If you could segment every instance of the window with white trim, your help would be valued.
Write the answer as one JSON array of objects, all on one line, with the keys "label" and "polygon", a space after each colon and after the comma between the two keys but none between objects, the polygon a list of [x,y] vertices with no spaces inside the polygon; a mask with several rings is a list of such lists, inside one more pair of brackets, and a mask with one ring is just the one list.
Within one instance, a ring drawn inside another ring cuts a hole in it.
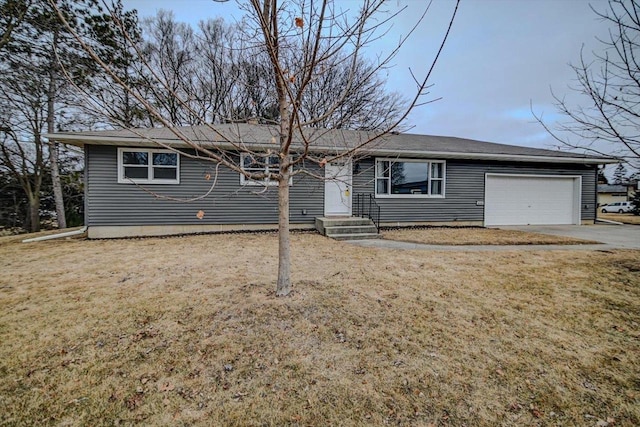
[{"label": "window with white trim", "polygon": [[376,159],[375,174],[375,188],[376,196],[403,197],[444,197],[445,185],[445,161],[441,161],[410,159]]},{"label": "window with white trim", "polygon": [[278,185],[278,180],[268,175],[273,174],[279,174],[280,170],[279,165],[279,157],[276,155],[261,155],[245,153],[241,153],[241,168],[246,172],[255,176],[255,179],[251,178],[247,178],[244,174],[240,174],[240,181],[241,185],[259,185],[263,186]]},{"label": "window with white trim", "polygon": [[118,183],[125,183],[171,184],[179,184],[179,154],[170,150],[155,149],[123,148],[118,148]]}]

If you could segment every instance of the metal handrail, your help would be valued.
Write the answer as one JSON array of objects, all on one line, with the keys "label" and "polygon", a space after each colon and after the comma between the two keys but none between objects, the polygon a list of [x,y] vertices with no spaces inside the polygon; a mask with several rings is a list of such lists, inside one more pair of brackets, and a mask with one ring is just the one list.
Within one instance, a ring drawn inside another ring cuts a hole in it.
[{"label": "metal handrail", "polygon": [[380,226],[380,214],[381,210],[375,199],[374,195],[369,193],[360,193],[355,195],[355,209],[353,213],[353,217],[354,216],[372,219],[372,221],[379,232]]}]

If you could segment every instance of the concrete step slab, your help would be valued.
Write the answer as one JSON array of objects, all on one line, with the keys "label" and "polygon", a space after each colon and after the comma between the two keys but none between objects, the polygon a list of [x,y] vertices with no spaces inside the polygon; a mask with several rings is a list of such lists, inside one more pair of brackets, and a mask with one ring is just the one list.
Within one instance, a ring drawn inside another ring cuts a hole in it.
[{"label": "concrete step slab", "polygon": [[369,218],[354,217],[334,218],[330,218],[320,217],[316,219],[316,224],[321,223],[325,227],[343,226],[350,225],[368,225],[373,223]]},{"label": "concrete step slab", "polygon": [[351,225],[347,226],[341,226],[325,227],[325,234],[330,237],[334,235],[341,234],[347,234],[370,233],[377,233],[378,231],[375,225]]},{"label": "concrete step slab", "polygon": [[336,240],[342,240],[340,241],[349,240],[360,240],[379,239],[381,236],[377,233],[358,233],[356,234],[339,234],[328,236]]}]

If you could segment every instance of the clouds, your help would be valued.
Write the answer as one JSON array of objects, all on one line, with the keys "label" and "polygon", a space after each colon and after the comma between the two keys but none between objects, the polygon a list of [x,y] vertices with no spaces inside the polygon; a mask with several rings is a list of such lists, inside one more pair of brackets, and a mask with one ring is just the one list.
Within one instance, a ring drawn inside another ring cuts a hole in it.
[{"label": "clouds", "polygon": [[[411,117],[417,121],[415,132],[454,135],[476,139],[548,148],[556,144],[551,137],[546,137],[530,112],[530,102],[537,113],[544,113],[545,119],[552,122],[562,118],[556,112],[551,94],[551,87],[557,95],[571,94],[567,87],[574,77],[568,63],[577,61],[583,42],[588,51],[596,47],[595,36],[605,34],[606,29],[590,9],[587,2],[571,1],[463,1],[451,36],[433,79],[435,85],[432,91],[434,97],[444,97],[441,101],[425,107],[439,111],[435,115],[418,112]],[[447,11],[442,8],[434,11],[445,21]]]}]

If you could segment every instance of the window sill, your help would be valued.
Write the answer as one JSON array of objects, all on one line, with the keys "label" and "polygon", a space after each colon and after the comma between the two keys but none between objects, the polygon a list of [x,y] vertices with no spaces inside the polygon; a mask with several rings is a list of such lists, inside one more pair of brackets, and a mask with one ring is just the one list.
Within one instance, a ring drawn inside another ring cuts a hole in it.
[{"label": "window sill", "polygon": [[154,185],[158,184],[163,185],[175,185],[180,184],[180,180],[159,180],[139,179],[118,179],[118,184],[150,184]]},{"label": "window sill", "polygon": [[375,197],[376,199],[380,198],[381,199],[387,198],[392,199],[444,199],[446,195],[436,195],[414,194],[376,194]]},{"label": "window sill", "polygon": [[245,182],[241,182],[241,186],[254,186],[267,187],[278,186],[278,182],[269,182],[249,181],[243,181]]},{"label": "window sill", "polygon": [[[270,187],[276,187],[279,185],[278,181],[259,181],[244,179],[245,180],[241,180],[240,184],[242,187],[249,186]],[[292,178],[290,178],[289,183],[290,188],[293,185]]]}]

